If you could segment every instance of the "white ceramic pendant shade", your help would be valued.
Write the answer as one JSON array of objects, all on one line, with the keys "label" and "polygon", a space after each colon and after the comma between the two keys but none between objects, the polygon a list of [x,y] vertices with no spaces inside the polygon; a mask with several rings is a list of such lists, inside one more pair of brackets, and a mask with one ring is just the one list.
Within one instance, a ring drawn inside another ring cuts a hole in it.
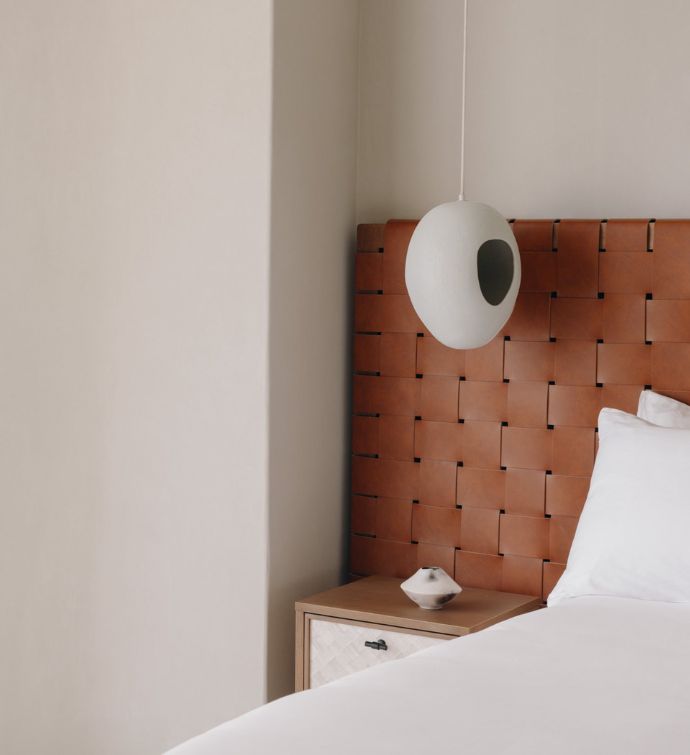
[{"label": "white ceramic pendant shade", "polygon": [[499,333],[512,312],[520,285],[521,269],[518,246],[509,224],[496,210],[484,204],[460,200],[436,206],[421,219],[409,243],[405,271],[406,284],[415,311],[433,336],[446,346],[458,349],[472,349],[485,345]]}]

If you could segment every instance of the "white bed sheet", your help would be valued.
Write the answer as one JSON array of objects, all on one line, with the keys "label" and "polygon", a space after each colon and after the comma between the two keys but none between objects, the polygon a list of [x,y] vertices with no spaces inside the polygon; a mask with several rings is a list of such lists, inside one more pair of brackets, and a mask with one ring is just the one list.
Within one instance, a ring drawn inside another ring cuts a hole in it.
[{"label": "white bed sheet", "polygon": [[211,730],[171,751],[175,755],[418,755],[429,753],[471,753],[475,755],[558,755],[574,753],[642,755],[690,753],[690,605],[586,597],[512,619],[480,633],[452,641],[313,690],[285,697]]}]

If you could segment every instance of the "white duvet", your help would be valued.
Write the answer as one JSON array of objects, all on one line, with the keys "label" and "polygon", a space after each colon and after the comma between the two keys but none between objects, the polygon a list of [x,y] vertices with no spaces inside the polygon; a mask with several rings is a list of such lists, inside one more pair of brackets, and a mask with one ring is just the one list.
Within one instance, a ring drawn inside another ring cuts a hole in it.
[{"label": "white duvet", "polygon": [[399,661],[391,662],[313,690],[283,698],[220,726],[171,751],[175,755],[409,755],[468,753],[475,755],[542,755],[582,754],[669,755],[690,753],[690,606],[614,598],[580,598],[516,618],[470,636],[453,640]]}]

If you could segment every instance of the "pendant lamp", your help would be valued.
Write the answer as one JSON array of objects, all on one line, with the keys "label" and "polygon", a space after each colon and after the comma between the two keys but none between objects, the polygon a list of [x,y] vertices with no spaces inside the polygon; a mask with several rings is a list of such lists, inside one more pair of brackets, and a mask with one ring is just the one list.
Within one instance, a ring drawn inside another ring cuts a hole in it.
[{"label": "pendant lamp", "polygon": [[424,324],[434,337],[446,346],[457,349],[472,349],[485,345],[497,335],[512,313],[520,285],[521,267],[518,246],[509,224],[496,210],[482,203],[466,201],[464,195],[465,100],[467,59],[467,0],[464,0],[462,97],[460,195],[458,200],[440,205],[429,211],[419,222],[409,243],[405,269],[405,279],[413,307]]}]

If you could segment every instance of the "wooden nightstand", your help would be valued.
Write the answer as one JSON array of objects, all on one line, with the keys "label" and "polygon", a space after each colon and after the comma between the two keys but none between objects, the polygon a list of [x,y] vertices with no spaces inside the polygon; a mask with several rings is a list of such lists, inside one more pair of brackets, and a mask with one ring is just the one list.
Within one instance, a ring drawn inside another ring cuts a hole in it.
[{"label": "wooden nightstand", "polygon": [[401,658],[440,642],[478,631],[508,618],[537,609],[543,605],[539,598],[479,589],[467,588],[442,610],[434,611],[420,609],[407,598],[400,588],[401,580],[389,577],[371,576],[296,602],[296,691],[313,688],[349,674],[389,660]]}]

